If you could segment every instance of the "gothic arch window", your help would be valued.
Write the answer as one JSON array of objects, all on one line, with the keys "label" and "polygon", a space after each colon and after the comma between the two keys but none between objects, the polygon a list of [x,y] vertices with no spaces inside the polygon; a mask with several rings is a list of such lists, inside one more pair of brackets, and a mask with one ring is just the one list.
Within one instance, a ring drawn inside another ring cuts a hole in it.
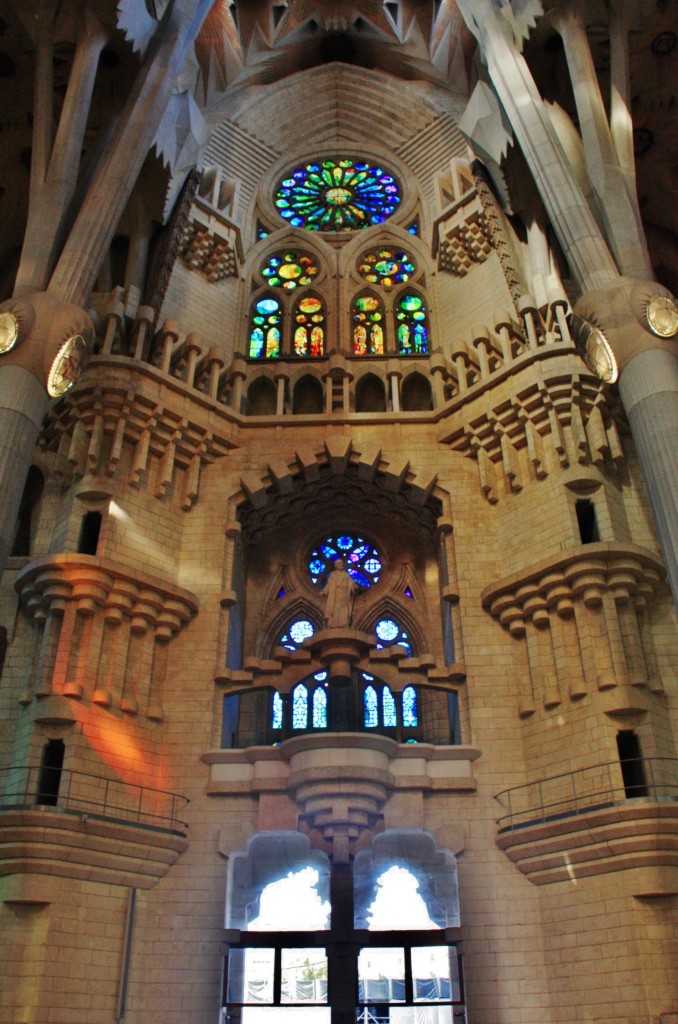
[{"label": "gothic arch window", "polygon": [[275,415],[276,411],[276,391],[274,383],[268,378],[262,377],[252,382],[248,390],[248,400],[247,407],[248,415]]},{"label": "gothic arch window", "polygon": [[274,734],[289,735],[317,730],[326,730],[328,726],[328,712],[329,704],[327,671],[321,671],[297,683],[287,698],[277,692],[272,693],[270,709],[271,728]]},{"label": "gothic arch window", "polygon": [[386,412],[386,394],[384,384],[375,374],[365,374],[358,382],[356,386],[356,412]]},{"label": "gothic arch window", "polygon": [[264,294],[255,300],[253,304],[250,318],[249,355],[250,359],[273,359],[278,357],[280,353],[282,309],[280,301],[273,294]]},{"label": "gothic arch window", "polygon": [[352,311],[352,353],[357,356],[376,355],[384,355],[386,348],[385,331],[384,326],[385,322],[384,305],[375,293],[366,290],[354,299]]},{"label": "gothic arch window", "polygon": [[403,411],[430,411],[433,407],[432,391],[430,383],[422,374],[412,373],[403,381],[401,393],[401,404]]},{"label": "gothic arch window", "polygon": [[321,382],[309,374],[300,378],[294,386],[292,406],[293,414],[305,415],[319,414],[323,412],[324,404],[324,394]]},{"label": "gothic arch window", "polygon": [[427,310],[424,300],[418,293],[409,290],[398,296],[395,305],[395,322],[397,345],[399,355],[423,355],[429,353],[429,340]]},{"label": "gothic arch window", "polygon": [[415,272],[416,266],[414,259],[408,252],[397,247],[388,246],[366,251],[360,256],[357,263],[358,272],[369,285],[378,285],[388,290],[397,285],[405,284]]},{"label": "gothic arch window", "polygon": [[312,293],[307,293],[296,302],[293,314],[293,343],[292,348],[295,356],[317,358],[325,355],[326,347],[326,316],[324,303],[318,296]]}]

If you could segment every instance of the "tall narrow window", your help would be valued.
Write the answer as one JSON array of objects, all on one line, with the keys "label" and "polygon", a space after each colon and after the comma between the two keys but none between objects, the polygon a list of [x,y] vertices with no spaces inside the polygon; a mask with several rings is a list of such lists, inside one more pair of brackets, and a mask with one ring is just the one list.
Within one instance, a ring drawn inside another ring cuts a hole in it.
[{"label": "tall narrow window", "polygon": [[617,744],[626,799],[647,796],[647,785],[639,741],[637,735],[631,730],[622,730],[617,733]]},{"label": "tall narrow window", "polygon": [[327,729],[327,694],[323,686],[318,686],[313,693],[312,712],[312,724],[314,729]]},{"label": "tall narrow window", "polygon": [[383,724],[385,728],[396,728],[397,724],[397,716],[395,700],[389,686],[384,686],[382,692]]},{"label": "tall narrow window", "polygon": [[358,356],[371,355],[382,355],[385,351],[384,318],[384,308],[380,300],[372,292],[365,292],[354,300],[352,321],[353,327],[353,353]]},{"label": "tall narrow window", "polygon": [[416,355],[429,354],[429,344],[426,307],[422,298],[414,292],[407,292],[400,296],[397,302],[395,315],[398,353],[402,355]]},{"label": "tall narrow window", "polygon": [[283,703],[281,695],[277,692],[274,692],[272,700],[272,729],[277,730],[282,729],[283,723]]},{"label": "tall narrow window", "polygon": [[45,805],[56,806],[60,789],[65,748],[64,742],[60,740],[50,740],[44,745],[38,782],[36,802]]},{"label": "tall narrow window", "polygon": [[325,311],[323,303],[316,295],[306,295],[297,302],[294,310],[293,321],[294,325],[293,344],[293,351],[295,355],[303,357],[322,357],[325,353]]},{"label": "tall narrow window", "polygon": [[403,690],[402,697],[402,723],[405,728],[414,728],[418,726],[417,694],[415,688],[410,685]]},{"label": "tall narrow window", "polygon": [[363,705],[364,703],[364,724],[365,728],[376,728],[379,724],[379,707],[377,693],[373,686],[368,685],[364,692]]},{"label": "tall narrow window", "polygon": [[580,499],[576,501],[575,507],[581,542],[583,544],[593,543],[600,540],[600,536],[598,528],[595,506],[592,500],[588,499]]},{"label": "tall narrow window", "polygon": [[100,512],[90,511],[83,516],[77,550],[80,553],[91,555],[96,555],[102,521],[102,516]]},{"label": "tall narrow window", "polygon": [[277,299],[269,295],[261,298],[255,302],[251,318],[249,345],[249,357],[253,359],[270,358],[277,358],[280,353],[281,306]]},{"label": "tall narrow window", "polygon": [[294,688],[292,698],[292,728],[296,730],[301,729],[306,729],[308,725],[308,691],[306,686],[302,682]]}]

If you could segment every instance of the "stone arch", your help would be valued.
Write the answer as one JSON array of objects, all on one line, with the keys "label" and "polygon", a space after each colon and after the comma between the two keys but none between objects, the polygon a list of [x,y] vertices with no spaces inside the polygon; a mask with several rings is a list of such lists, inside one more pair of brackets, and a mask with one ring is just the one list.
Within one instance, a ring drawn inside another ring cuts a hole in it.
[{"label": "stone arch", "polygon": [[355,388],[355,406],[356,412],[386,412],[386,390],[383,382],[375,373],[366,373],[358,381]]},{"label": "stone arch", "polygon": [[324,390],[320,381],[314,376],[310,374],[305,374],[299,378],[294,387],[292,401],[292,414],[319,414],[323,412],[324,406]]},{"label": "stone arch", "polygon": [[[393,618],[406,630],[410,638],[414,654],[419,655],[427,651],[429,645],[425,625],[415,613],[391,595],[386,595],[381,597],[377,595],[374,600],[361,612],[360,617],[355,624],[356,628],[364,632],[373,634],[375,622],[383,618]],[[423,616],[426,610],[423,606],[421,610]]]},{"label": "stone arch", "polygon": [[282,604],[281,608],[271,617],[261,643],[261,657],[272,656],[277,646],[280,635],[289,624],[297,619],[306,618],[311,621],[317,632],[321,630],[323,622],[321,604],[315,605],[310,598],[303,596],[297,596]]},{"label": "stone arch", "polygon": [[402,411],[433,411],[433,396],[430,382],[421,372],[416,371],[411,373],[403,380],[401,388],[401,405]]},{"label": "stone arch", "polygon": [[247,414],[252,416],[271,415],[276,415],[276,405],[277,401],[276,390],[274,382],[268,376],[259,376],[249,386],[247,394]]}]

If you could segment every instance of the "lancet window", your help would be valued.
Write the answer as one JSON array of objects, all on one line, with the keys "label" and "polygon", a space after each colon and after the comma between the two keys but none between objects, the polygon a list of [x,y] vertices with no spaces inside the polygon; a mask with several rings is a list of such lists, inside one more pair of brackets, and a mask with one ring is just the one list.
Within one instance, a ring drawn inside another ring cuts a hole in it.
[{"label": "lancet window", "polygon": [[354,300],[352,315],[352,332],[353,354],[357,356],[376,355],[383,355],[386,349],[385,332],[384,327],[385,321],[384,306],[381,300],[372,292],[364,292]]}]

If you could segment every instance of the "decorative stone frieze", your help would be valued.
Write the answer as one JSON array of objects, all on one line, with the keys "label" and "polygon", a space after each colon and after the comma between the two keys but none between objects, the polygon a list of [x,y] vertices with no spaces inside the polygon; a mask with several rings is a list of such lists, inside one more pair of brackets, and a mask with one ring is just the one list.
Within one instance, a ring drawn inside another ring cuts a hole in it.
[{"label": "decorative stone frieze", "polygon": [[143,711],[151,719],[162,719],[162,695],[167,664],[165,649],[172,639],[197,613],[198,601],[190,592],[151,575],[123,567],[107,559],[79,554],[62,554],[45,557],[31,563],[18,575],[15,585],[25,610],[42,632],[38,658],[22,702],[57,694],[73,698],[88,698],[92,703],[108,707],[116,701],[122,710],[134,714]]},{"label": "decorative stone frieze", "polygon": [[436,224],[437,233],[436,237],[438,260],[438,268],[442,271],[464,277],[473,266],[484,262],[493,250],[482,205],[475,188],[466,192],[457,202],[450,206]]},{"label": "decorative stone frieze", "polygon": [[[546,708],[558,705],[568,697],[572,701],[586,696],[593,681],[600,691],[624,686],[645,687],[658,694],[664,690],[660,680],[651,675],[647,653],[651,638],[645,634],[642,611],[661,588],[665,573],[658,555],[636,545],[607,542],[589,544],[540,562],[486,587],[482,594],[483,607],[515,638],[525,642],[528,686],[520,701],[520,715],[525,716],[534,712],[536,700],[541,699]],[[609,713],[624,714],[636,709],[635,698],[610,705]],[[555,658],[554,652],[565,643],[573,654],[564,665]]]}]

